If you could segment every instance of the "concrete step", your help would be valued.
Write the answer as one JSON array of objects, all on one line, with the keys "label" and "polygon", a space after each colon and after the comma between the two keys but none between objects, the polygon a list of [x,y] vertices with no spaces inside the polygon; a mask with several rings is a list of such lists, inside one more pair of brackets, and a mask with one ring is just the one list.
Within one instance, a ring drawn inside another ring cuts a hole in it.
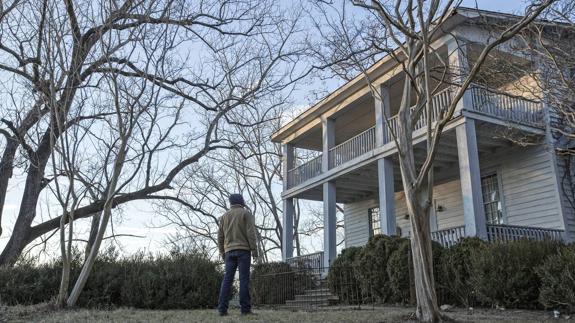
[{"label": "concrete step", "polygon": [[290,300],[286,301],[286,306],[300,307],[311,306],[327,306],[330,304],[328,300],[299,300],[295,299],[297,300]]},{"label": "concrete step", "polygon": [[304,294],[307,295],[325,294],[331,294],[329,289],[327,288],[318,288],[316,289],[309,289],[304,291]]},{"label": "concrete step", "polygon": [[330,294],[319,294],[317,295],[296,295],[295,298],[296,301],[322,301],[335,302],[339,301],[339,298]]}]

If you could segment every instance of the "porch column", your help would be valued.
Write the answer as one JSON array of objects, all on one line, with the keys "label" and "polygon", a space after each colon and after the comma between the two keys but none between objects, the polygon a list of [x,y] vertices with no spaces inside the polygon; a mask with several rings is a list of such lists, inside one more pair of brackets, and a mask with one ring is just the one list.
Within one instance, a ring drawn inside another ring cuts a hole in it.
[{"label": "porch column", "polygon": [[323,205],[324,227],[324,266],[327,267],[331,265],[335,259],[337,254],[336,245],[336,190],[335,182],[327,182],[323,184]]},{"label": "porch column", "polygon": [[[381,233],[387,235],[396,235],[396,230],[395,208],[394,185],[394,180],[393,163],[391,158],[383,158],[378,160],[378,179],[379,199],[380,223]],[[391,113],[389,95],[389,88],[383,85],[379,85],[380,96],[375,98],[375,139],[376,147],[380,147],[393,140],[387,128],[386,118],[390,117]]]},{"label": "porch column", "polygon": [[486,225],[481,186],[481,182],[475,123],[474,119],[466,119],[464,123],[456,128],[456,132],[461,185],[464,212],[465,232],[466,236],[476,236],[487,240]]},{"label": "porch column", "polygon": [[334,120],[329,118],[322,117],[321,122],[322,120],[322,172],[327,172],[330,167],[329,151],[335,144],[335,131]]},{"label": "porch column", "polygon": [[282,260],[286,260],[293,257],[293,234],[294,212],[295,211],[293,198],[287,198],[283,200],[283,216],[282,239]]},{"label": "porch column", "polygon": [[391,158],[382,158],[378,160],[378,177],[379,199],[380,223],[381,233],[385,235],[395,235],[396,233],[395,198],[394,191],[394,179],[393,162]]},{"label": "porch column", "polygon": [[386,143],[391,141],[392,137],[388,135],[387,127],[386,118],[391,116],[390,102],[389,97],[389,89],[383,85],[379,85],[380,93],[380,97],[375,97],[375,141],[376,147],[381,147]]},{"label": "porch column", "polygon": [[[283,216],[282,239],[282,258],[284,261],[289,258],[293,257],[293,234],[294,210],[294,203],[293,198],[285,198],[283,201]],[[285,192],[289,187],[289,179],[288,170],[293,168],[294,164],[294,149],[293,144],[287,143],[283,145],[283,159],[282,163],[283,173],[283,191]]]},{"label": "porch column", "polygon": [[[469,68],[468,53],[465,41],[460,40],[458,41],[454,36],[447,42],[446,46],[447,46],[451,80],[455,84],[462,84],[469,72]],[[467,108],[472,108],[472,100],[471,93],[468,89],[457,104],[456,114]]]}]

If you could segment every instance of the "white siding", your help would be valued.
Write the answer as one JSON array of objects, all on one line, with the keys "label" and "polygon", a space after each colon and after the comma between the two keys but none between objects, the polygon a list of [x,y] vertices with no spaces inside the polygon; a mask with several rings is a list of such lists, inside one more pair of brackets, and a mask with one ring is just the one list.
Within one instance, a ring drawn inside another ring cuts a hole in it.
[{"label": "white siding", "polygon": [[369,238],[369,228],[368,209],[374,207],[378,206],[378,202],[374,200],[361,201],[361,202],[346,204],[344,206],[344,218],[345,244],[346,248],[353,246],[361,246],[366,244]]},{"label": "white siding", "polygon": [[[534,147],[506,149],[503,153],[481,160],[481,170],[484,175],[494,171],[498,173],[503,194],[504,211],[506,223],[513,225],[535,226],[549,228],[564,229],[555,186],[555,180],[549,152],[543,145]],[[440,212],[436,212],[437,226],[438,230],[464,225],[463,218],[463,211],[459,178],[435,186],[434,192],[435,203],[444,209]],[[370,200],[344,205],[346,247],[366,244],[369,236],[368,209],[378,205],[377,200]],[[409,230],[409,221],[406,216],[407,210],[403,192],[396,192],[396,220],[402,236],[406,236]],[[575,214],[570,214],[571,219],[575,219]],[[575,220],[573,220],[573,230],[575,230]]]},{"label": "white siding", "polygon": [[495,169],[500,175],[505,207],[504,211],[506,223],[512,225],[534,226],[548,228],[564,229],[556,192],[554,174],[549,154],[543,144],[535,147],[512,149],[501,155],[483,162],[482,173]]}]

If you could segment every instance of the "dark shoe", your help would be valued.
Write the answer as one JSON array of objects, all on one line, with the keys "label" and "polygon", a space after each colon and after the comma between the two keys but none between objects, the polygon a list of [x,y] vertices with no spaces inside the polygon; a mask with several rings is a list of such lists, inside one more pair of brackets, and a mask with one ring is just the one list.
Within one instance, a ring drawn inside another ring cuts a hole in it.
[{"label": "dark shoe", "polygon": [[241,314],[242,316],[247,315],[256,315],[254,312],[250,311],[248,312],[242,312]]},{"label": "dark shoe", "polygon": [[229,314],[226,312],[219,312],[219,316],[223,316],[221,317],[226,316]]}]

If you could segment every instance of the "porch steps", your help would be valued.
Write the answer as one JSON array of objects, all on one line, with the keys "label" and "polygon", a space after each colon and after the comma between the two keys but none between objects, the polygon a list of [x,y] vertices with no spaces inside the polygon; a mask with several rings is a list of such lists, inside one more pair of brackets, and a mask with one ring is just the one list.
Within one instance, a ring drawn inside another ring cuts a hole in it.
[{"label": "porch steps", "polygon": [[315,307],[322,307],[326,306],[335,305],[339,303],[339,298],[336,296],[330,293],[329,289],[322,287],[315,289],[305,290],[303,294],[295,295],[295,300],[287,300],[285,305],[282,307],[285,309],[290,309],[295,310],[304,308]]}]

